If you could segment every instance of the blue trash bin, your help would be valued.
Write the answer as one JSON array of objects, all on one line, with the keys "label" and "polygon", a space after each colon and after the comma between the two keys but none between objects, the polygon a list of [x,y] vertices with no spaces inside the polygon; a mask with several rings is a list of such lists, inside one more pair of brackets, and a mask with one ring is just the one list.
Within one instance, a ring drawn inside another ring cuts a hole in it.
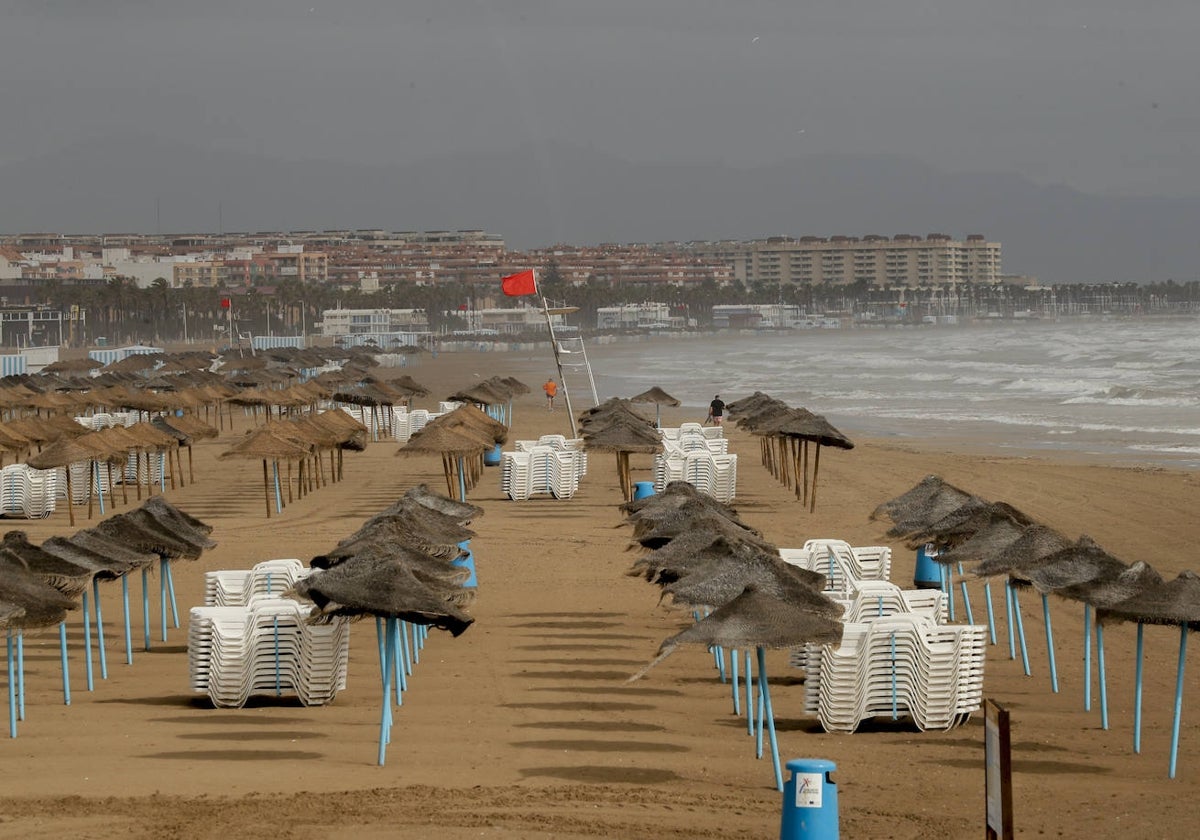
[{"label": "blue trash bin", "polygon": [[942,570],[938,563],[932,559],[933,555],[928,552],[929,546],[923,545],[917,549],[914,577],[914,584],[917,588],[932,589],[942,589]]},{"label": "blue trash bin", "polygon": [[655,494],[654,483],[649,481],[634,482],[634,493],[633,497],[635,500],[647,497]]},{"label": "blue trash bin", "polygon": [[485,452],[483,458],[485,466],[495,466],[500,464],[502,459],[502,450],[500,444],[496,444],[493,449]]},{"label": "blue trash bin", "polygon": [[791,775],[784,785],[780,840],[839,840],[839,829],[837,787],[829,775],[837,768],[834,762],[822,759],[798,759],[787,762],[786,767]]}]

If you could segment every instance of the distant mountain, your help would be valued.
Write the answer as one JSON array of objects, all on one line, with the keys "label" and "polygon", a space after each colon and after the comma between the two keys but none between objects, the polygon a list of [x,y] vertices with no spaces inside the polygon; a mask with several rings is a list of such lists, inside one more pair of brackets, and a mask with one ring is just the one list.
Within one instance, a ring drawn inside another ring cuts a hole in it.
[{"label": "distant mountain", "polygon": [[1200,199],[1135,198],[1089,195],[1062,187],[1041,187],[1018,176],[999,173],[950,174],[906,158],[814,155],[771,166],[739,169],[718,163],[662,164],[632,163],[579,147],[553,144],[431,158],[409,166],[372,166],[336,161],[291,161],[203,148],[132,136],[76,146],[0,168],[0,231],[121,232],[370,228],[401,230],[482,229],[502,234],[513,248],[589,243],[760,237],[782,235],[977,233],[1002,242],[1005,272],[1034,275],[1046,282],[1106,282],[1196,278]]}]

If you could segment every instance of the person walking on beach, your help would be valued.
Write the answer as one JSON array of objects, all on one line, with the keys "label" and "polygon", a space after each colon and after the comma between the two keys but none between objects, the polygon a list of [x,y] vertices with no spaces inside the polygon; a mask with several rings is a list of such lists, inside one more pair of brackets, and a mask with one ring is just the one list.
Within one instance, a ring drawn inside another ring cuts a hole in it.
[{"label": "person walking on beach", "polygon": [[725,404],[720,398],[719,395],[715,395],[710,405],[708,415],[705,421],[710,421],[716,426],[721,426]]},{"label": "person walking on beach", "polygon": [[543,386],[543,391],[545,392],[547,399],[547,408],[550,412],[554,410],[554,402],[557,392],[557,385],[553,379],[554,378],[549,378]]}]

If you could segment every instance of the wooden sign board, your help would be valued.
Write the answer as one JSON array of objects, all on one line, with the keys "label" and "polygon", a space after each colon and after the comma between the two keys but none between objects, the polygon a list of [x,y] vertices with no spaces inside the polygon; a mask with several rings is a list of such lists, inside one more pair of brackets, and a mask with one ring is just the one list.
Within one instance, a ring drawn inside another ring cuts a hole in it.
[{"label": "wooden sign board", "polygon": [[986,831],[986,840],[1013,840],[1012,792],[1011,775],[1011,747],[1008,711],[991,700],[984,701]]}]

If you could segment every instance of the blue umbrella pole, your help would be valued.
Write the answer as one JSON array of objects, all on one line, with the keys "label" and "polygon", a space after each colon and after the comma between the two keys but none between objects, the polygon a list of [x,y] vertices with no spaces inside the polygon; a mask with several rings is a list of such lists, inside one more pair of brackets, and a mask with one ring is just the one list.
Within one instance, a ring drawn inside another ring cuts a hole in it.
[{"label": "blue umbrella pole", "polygon": [[1020,642],[1020,646],[1024,672],[1027,677],[1031,674],[1025,634],[1023,626],[1023,620],[1017,588],[1012,589],[1013,607],[1017,630]]},{"label": "blue umbrella pole", "polygon": [[167,642],[167,610],[168,606],[167,583],[167,575],[166,570],[168,566],[168,561],[160,558],[160,607],[161,629],[161,641]]},{"label": "blue umbrella pole", "polygon": [[741,710],[740,706],[739,683],[739,661],[740,655],[737,649],[731,649],[731,655],[730,659],[733,709],[735,715],[740,716]]},{"label": "blue umbrella pole", "polygon": [[18,630],[16,641],[17,663],[17,687],[18,709],[18,716],[21,721],[25,721],[25,690],[24,667],[24,645],[23,632]]},{"label": "blue umbrella pole", "polygon": [[377,640],[378,654],[381,672],[381,681],[385,665],[384,634],[383,635],[382,624],[383,620],[380,616],[376,616],[375,619],[377,635]]},{"label": "blue umbrella pole", "polygon": [[719,675],[720,682],[723,684],[727,681],[726,671],[725,654],[724,649],[720,646],[713,646],[715,662]]},{"label": "blue umbrella pole", "polygon": [[968,625],[974,625],[973,611],[964,574],[962,563],[960,561],[957,565],[957,569],[960,576],[960,584],[963,603],[967,618]]},{"label": "blue umbrella pole", "polygon": [[106,680],[108,676],[102,614],[99,590],[99,580],[93,577],[92,581],[93,607],[96,626],[101,678]]},{"label": "blue umbrella pole", "polygon": [[1048,605],[1048,595],[1042,592],[1041,599],[1042,599],[1046,638],[1052,690],[1055,694],[1059,692],[1059,684],[1056,663],[1056,659],[1051,617]]},{"label": "blue umbrella pole", "polygon": [[14,645],[11,627],[7,632],[7,662],[10,738],[17,738],[17,709],[16,686],[16,667]]},{"label": "blue umbrella pole", "polygon": [[763,754],[765,719],[765,696],[763,692],[763,685],[762,674],[760,670],[757,681],[757,698],[756,702],[757,706],[756,734],[756,758],[761,759]]},{"label": "blue umbrella pole", "polygon": [[765,712],[768,724],[768,729],[777,791],[783,792],[783,783],[773,710],[768,681],[765,669],[765,655],[763,647],[758,647],[757,652],[759,677],[762,694],[765,698]]},{"label": "blue umbrella pole", "polygon": [[402,674],[405,680],[405,688],[407,691],[407,676],[412,674],[412,657],[409,640],[408,622],[401,621],[400,630],[400,643],[403,655],[404,667]]},{"label": "blue umbrella pole", "polygon": [[64,705],[70,705],[71,701],[69,674],[69,662],[67,652],[67,634],[65,621],[59,623],[60,654]]},{"label": "blue umbrella pole", "polygon": [[1104,640],[1103,625],[1097,620],[1096,625],[1097,661],[1099,685],[1102,729],[1107,730],[1109,726],[1107,694]]},{"label": "blue umbrella pole", "polygon": [[950,570],[949,566],[943,564],[939,564],[941,575],[942,591],[946,593],[948,598],[949,620],[952,622],[956,621],[956,616],[955,599],[953,587],[950,581]]},{"label": "blue umbrella pole", "polygon": [[1016,659],[1015,635],[1013,609],[1012,584],[1011,580],[1006,580],[1005,586],[1006,612],[1009,655],[1010,660]]},{"label": "blue umbrella pole", "polygon": [[[404,683],[404,667],[401,663],[401,653],[400,644],[392,644],[391,657],[391,664],[396,672],[396,706],[403,706],[404,702],[403,692],[407,687]],[[400,638],[400,619],[396,618],[392,618],[390,622],[396,626],[392,629],[397,639]]]},{"label": "blue umbrella pole", "polygon": [[172,620],[172,626],[176,629],[180,628],[175,589],[173,579],[173,567],[169,560],[164,562],[164,572],[167,584],[167,591],[169,596]]},{"label": "blue umbrella pole", "polygon": [[[390,687],[392,639],[391,626],[390,622],[386,622],[382,631],[380,665],[381,663],[382,705],[377,762],[379,766],[384,766],[386,762],[386,750],[391,722]],[[377,632],[381,629],[377,626]]]},{"label": "blue umbrella pole", "polygon": [[89,606],[89,597],[86,587],[82,593],[82,607],[84,631],[85,653],[85,667],[87,688],[89,692],[94,690],[93,657],[92,659],[91,640],[92,636]]},{"label": "blue umbrella pole", "polygon": [[984,586],[984,590],[990,642],[991,645],[996,645],[997,641],[994,612],[991,592],[990,581],[986,581]]},{"label": "blue umbrella pole", "polygon": [[142,581],[143,614],[144,634],[144,650],[149,651],[151,647],[150,605],[148,591],[148,566],[143,566],[141,571]]},{"label": "blue umbrella pole", "polygon": [[745,704],[747,719],[747,730],[749,735],[754,735],[754,712],[752,699],[753,695],[753,681],[751,667],[751,660],[748,650],[744,655]]},{"label": "blue umbrella pole", "polygon": [[460,455],[457,459],[457,467],[460,497],[460,501],[465,502],[467,501],[465,479],[464,458]]},{"label": "blue umbrella pole", "polygon": [[1140,754],[1141,744],[1142,703],[1143,691],[1143,658],[1144,636],[1144,625],[1139,622],[1137,628],[1135,679],[1134,733],[1133,747],[1135,754]]},{"label": "blue umbrella pole", "polygon": [[1085,678],[1084,699],[1084,705],[1085,711],[1090,711],[1092,707],[1092,696],[1091,692],[1092,684],[1091,676],[1092,672],[1091,623],[1091,610],[1090,605],[1084,604],[1084,674]]},{"label": "blue umbrella pole", "polygon": [[419,664],[420,660],[420,652],[419,625],[411,624],[411,643],[410,647],[414,664]]},{"label": "blue umbrella pole", "polygon": [[1188,628],[1186,623],[1180,626],[1181,631],[1177,675],[1177,680],[1172,728],[1171,747],[1169,767],[1169,777],[1173,779],[1176,775],[1178,748],[1182,706],[1184,670],[1185,666]]},{"label": "blue umbrella pole", "polygon": [[122,585],[123,612],[124,628],[124,638],[127,664],[133,665],[130,612],[129,591],[128,579],[127,575],[122,575],[121,579]]}]

